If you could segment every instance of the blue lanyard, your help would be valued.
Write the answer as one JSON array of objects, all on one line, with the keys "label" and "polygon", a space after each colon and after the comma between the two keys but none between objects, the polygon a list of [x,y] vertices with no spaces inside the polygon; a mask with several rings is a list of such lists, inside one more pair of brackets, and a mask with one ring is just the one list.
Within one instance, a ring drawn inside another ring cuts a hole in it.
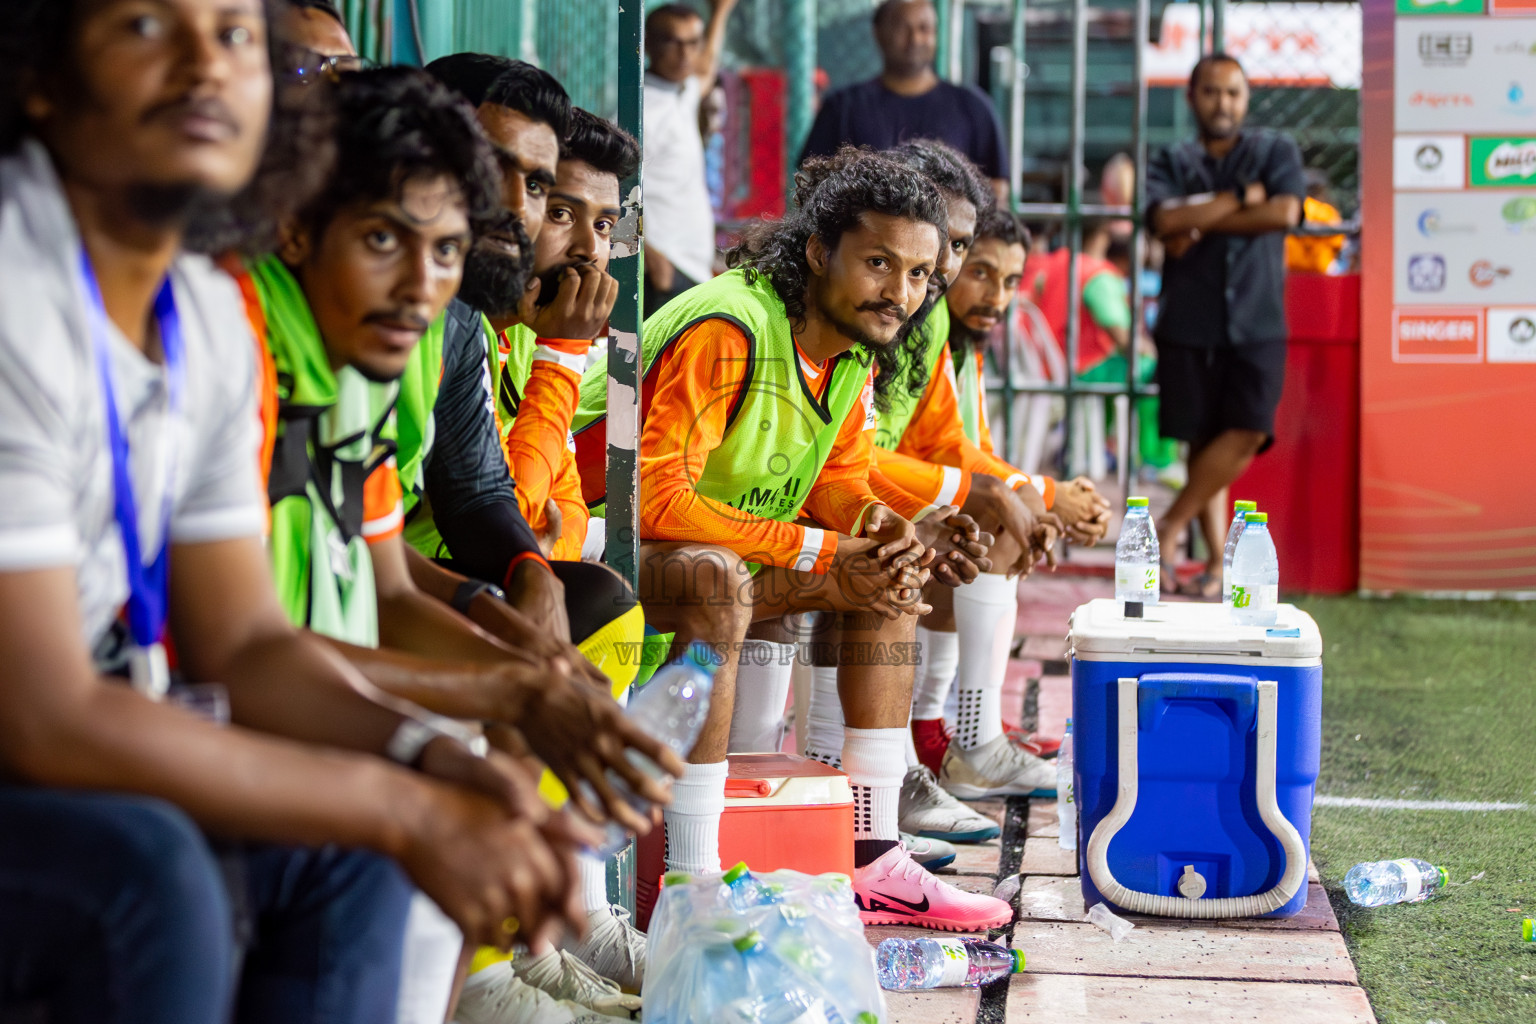
[{"label": "blue lanyard", "polygon": [[161,510],[161,547],[152,564],[145,566],[131,471],[128,439],[118,413],[110,367],[108,318],[90,259],[82,246],[81,265],[87,300],[87,316],[105,409],[114,491],[114,513],[121,535],[126,560],[129,595],[126,607],[129,628],[136,646],[145,651],[160,643],[168,615],[168,549],[174,485],[174,439],[182,402],[185,368],[181,324],[169,276],[155,297],[154,307],[167,377],[168,403],[167,427],[173,440]]}]

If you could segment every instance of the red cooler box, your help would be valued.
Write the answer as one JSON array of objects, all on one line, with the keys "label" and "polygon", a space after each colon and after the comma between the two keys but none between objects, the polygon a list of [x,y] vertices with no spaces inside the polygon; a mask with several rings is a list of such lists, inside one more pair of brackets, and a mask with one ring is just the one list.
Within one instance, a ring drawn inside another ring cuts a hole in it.
[{"label": "red cooler box", "polygon": [[[720,827],[720,853],[723,868],[744,861],[753,871],[794,870],[812,874],[838,872],[853,877],[853,806],[851,790],[846,774],[809,758],[783,753],[730,754],[726,807]],[[647,927],[661,876],[665,873],[663,829],[655,829],[637,842],[637,915],[641,928]]]}]

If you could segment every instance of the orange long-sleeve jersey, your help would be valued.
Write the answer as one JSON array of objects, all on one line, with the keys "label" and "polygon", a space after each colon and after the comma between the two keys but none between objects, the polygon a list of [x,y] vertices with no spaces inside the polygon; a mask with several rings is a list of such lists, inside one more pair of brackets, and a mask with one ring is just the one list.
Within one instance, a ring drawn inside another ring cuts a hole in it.
[{"label": "orange long-sleeve jersey", "polygon": [[[590,517],[582,492],[570,438],[570,429],[579,397],[579,387],[589,340],[539,339],[531,357],[511,351],[515,342],[506,331],[499,340],[502,352],[502,380],[497,384],[502,393],[498,408],[515,409],[515,416],[502,426],[504,450],[515,481],[520,508],[532,528],[539,533],[547,527],[546,502],[552,498],[562,514],[562,534],[549,556],[557,560],[579,560]],[[528,366],[527,376],[519,388],[517,367]]]},{"label": "orange long-sleeve jersey", "polygon": [[[1028,483],[1036,486],[1047,509],[1053,505],[1056,482],[1046,476],[1037,480],[993,454],[990,431],[982,408],[978,435],[983,445],[972,443],[964,434],[958,399],[954,362],[946,343],[909,424],[894,452],[876,451],[880,470],[899,486],[931,504],[963,503],[969,491],[971,474],[979,472],[1002,478],[1011,489]],[[980,360],[976,360],[974,373],[981,374]],[[958,471],[959,475],[947,474],[946,470]]]},{"label": "orange long-sleeve jersey", "polygon": [[[730,321],[710,318],[687,330],[664,352],[651,372],[657,380],[642,430],[640,464],[641,486],[640,525],[643,539],[695,542],[725,546],[753,562],[825,574],[836,551],[838,533],[858,535],[870,508],[881,501],[870,487],[873,449],[863,430],[872,396],[872,382],[840,426],[832,450],[808,494],[802,513],[825,528],[819,529],[753,516],[699,495],[695,488],[710,452],[721,444],[727,425],[729,403],[718,401],[720,394],[736,394],[744,384],[749,352],[748,337]],[[831,374],[802,358],[807,381],[819,398]]]}]

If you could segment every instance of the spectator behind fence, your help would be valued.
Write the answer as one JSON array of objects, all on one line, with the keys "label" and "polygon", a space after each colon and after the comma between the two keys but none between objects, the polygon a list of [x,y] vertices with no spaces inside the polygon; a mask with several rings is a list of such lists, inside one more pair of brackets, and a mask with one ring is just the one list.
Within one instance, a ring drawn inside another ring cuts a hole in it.
[{"label": "spectator behind fence", "polygon": [[700,117],[701,102],[714,83],[726,25],[737,0],[709,0],[711,9],[708,25],[690,6],[670,2],[651,11],[644,26],[648,63],[644,84],[645,145],[642,188],[647,202],[645,250],[645,310],[657,309],[671,298],[714,275],[715,227],[705,172],[705,156]]},{"label": "spectator behind fence", "polygon": [[[274,88],[262,3],[173,0],[151,6],[115,0],[13,3],[0,55],[0,469],[8,498],[0,515],[0,653],[8,669],[0,709],[0,1018],[60,1021],[295,1021],[315,1018],[371,1024],[393,1021],[409,888],[389,854],[475,939],[507,946],[515,929],[532,937],[565,916],[566,872],[536,824],[546,813],[509,759],[479,759],[405,703],[386,700],[315,638],[290,626],[274,591],[261,540],[265,511],[257,481],[254,348],[234,286],[203,259],[178,254],[188,226],[233,195],[300,202],[328,171],[328,146],[309,115],[288,109],[306,90]],[[179,673],[190,683],[220,682],[196,704],[225,729],[156,699],[170,682],[161,639],[174,636]]]},{"label": "spectator behind fence", "polygon": [[[1291,235],[1286,238],[1286,266],[1289,271],[1322,274],[1330,272],[1346,245],[1346,235]],[[1328,180],[1325,172],[1317,168],[1306,168],[1305,175],[1307,194],[1303,203],[1302,224],[1319,225],[1333,225],[1342,223],[1342,217],[1338,209],[1327,201]]]},{"label": "spectator behind fence", "polygon": [[[1284,233],[1299,222],[1306,188],[1299,150],[1290,138],[1265,129],[1242,129],[1249,98],[1247,78],[1236,59],[1219,52],[1202,58],[1191,73],[1186,97],[1198,124],[1199,137],[1161,149],[1148,168],[1146,221],[1166,248],[1162,301],[1155,335],[1159,351],[1160,433],[1190,442],[1189,481],[1158,525],[1164,559],[1172,558],[1181,535],[1196,516],[1202,517],[1208,564],[1192,588],[1209,598],[1219,595],[1228,487],[1271,442],[1274,416],[1284,380],[1286,325],[1284,311]],[[1173,570],[1164,565],[1164,589],[1178,585]]]},{"label": "spectator behind fence", "polygon": [[845,143],[885,150],[907,139],[930,138],[945,142],[975,163],[990,180],[999,198],[1007,195],[1008,164],[1001,126],[988,98],[977,89],[946,82],[934,70],[937,42],[937,15],[931,0],[886,0],[874,11],[873,31],[884,62],[880,77],[840,89],[825,97],[800,156],[800,162],[811,156],[831,156]]}]

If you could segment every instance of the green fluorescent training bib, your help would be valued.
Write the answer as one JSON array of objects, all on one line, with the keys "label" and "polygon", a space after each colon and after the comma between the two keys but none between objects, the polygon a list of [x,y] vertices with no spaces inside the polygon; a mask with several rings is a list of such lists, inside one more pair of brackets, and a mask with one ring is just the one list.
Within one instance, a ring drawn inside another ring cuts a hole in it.
[{"label": "green fluorescent training bib", "polygon": [[[742,330],[750,342],[742,387],[724,389],[710,400],[724,406],[727,424],[721,444],[709,453],[695,489],[702,496],[752,516],[789,522],[799,514],[811,486],[829,457],[840,426],[862,396],[869,368],[848,352],[835,357],[823,402],[813,397],[804,376],[783,303],[765,276],[747,284],[743,270],[733,270],[683,293],[645,320],[642,344],[642,368],[648,373],[664,350],[691,327],[708,319],[725,319]],[[584,376],[578,427],[603,414],[607,361],[599,360]]]},{"label": "green fluorescent training bib", "polygon": [[271,534],[268,545],[279,596],[292,622],[357,646],[378,646],[377,606],[371,557],[362,534],[365,480],[396,451],[393,414],[397,385],[371,383],[349,366],[333,374],[317,327],[299,285],[279,260],[271,256],[249,269],[267,323],[267,343],[277,370],[279,411],[268,494],[271,505]]},{"label": "green fluorescent training bib", "polygon": [[968,348],[962,360],[955,364],[957,398],[964,436],[973,444],[980,446],[980,427],[983,417],[981,385],[976,362],[981,357],[979,349],[973,345]]},{"label": "green fluorescent training bib", "polygon": [[404,502],[406,542],[429,558],[446,557],[447,551],[435,526],[430,505],[424,491],[424,465],[435,443],[435,403],[440,387],[443,368],[445,313],[436,319],[413,352],[399,383],[400,389],[396,412],[399,443],[397,470]]},{"label": "green fluorescent training bib", "polygon": [[[897,380],[893,383],[889,409],[876,413],[875,445],[890,452],[897,449],[921,401],[922,394],[912,395],[906,386],[907,368],[904,359]],[[941,298],[930,312],[925,322],[916,328],[923,342],[917,353],[926,364],[925,380],[931,378],[949,337],[949,319],[947,303]]]}]

